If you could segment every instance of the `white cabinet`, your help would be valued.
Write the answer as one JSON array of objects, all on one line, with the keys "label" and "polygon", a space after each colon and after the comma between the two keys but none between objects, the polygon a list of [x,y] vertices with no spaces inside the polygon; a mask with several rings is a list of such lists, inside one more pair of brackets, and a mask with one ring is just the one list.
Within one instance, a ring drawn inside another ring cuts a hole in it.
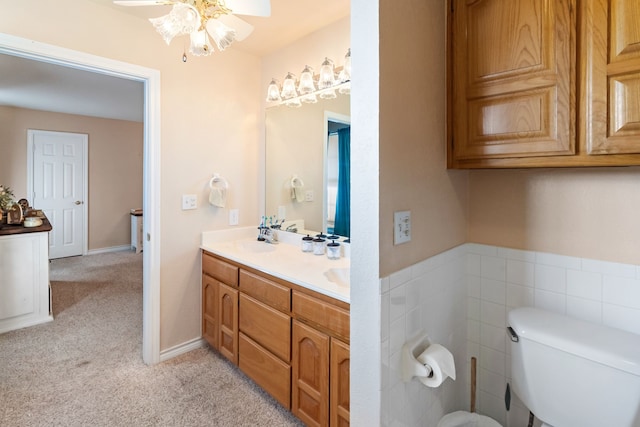
[{"label": "white cabinet", "polygon": [[36,232],[0,236],[0,333],[35,325],[53,320],[51,308],[49,274],[49,252],[48,232]]},{"label": "white cabinet", "polygon": [[143,218],[142,213],[131,213],[131,246],[133,250],[134,248],[136,253],[140,253],[143,248]]}]

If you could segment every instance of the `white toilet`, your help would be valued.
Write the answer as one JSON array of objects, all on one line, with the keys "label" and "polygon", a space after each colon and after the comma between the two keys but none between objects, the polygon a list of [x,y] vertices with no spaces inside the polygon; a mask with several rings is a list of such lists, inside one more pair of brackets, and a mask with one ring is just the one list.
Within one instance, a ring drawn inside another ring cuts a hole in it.
[{"label": "white toilet", "polygon": [[465,411],[457,411],[445,415],[438,423],[437,427],[503,427],[497,422],[489,417],[478,414]]},{"label": "white toilet", "polygon": [[640,427],[640,335],[578,320],[533,308],[519,308],[509,312],[508,321],[511,344],[512,388],[525,405],[547,426],[564,427],[600,427],[605,426],[628,427]]}]

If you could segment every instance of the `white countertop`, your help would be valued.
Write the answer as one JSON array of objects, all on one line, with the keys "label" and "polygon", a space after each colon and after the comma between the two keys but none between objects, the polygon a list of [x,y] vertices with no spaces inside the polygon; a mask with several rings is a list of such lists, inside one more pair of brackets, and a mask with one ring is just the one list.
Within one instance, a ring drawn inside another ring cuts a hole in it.
[{"label": "white countertop", "polygon": [[272,244],[257,241],[258,230],[254,227],[243,227],[202,233],[201,249],[247,266],[298,285],[345,302],[350,303],[350,289],[349,285],[350,259],[344,256],[337,260],[331,260],[324,256],[301,252],[300,241],[302,235],[290,233],[279,232],[279,243]]}]

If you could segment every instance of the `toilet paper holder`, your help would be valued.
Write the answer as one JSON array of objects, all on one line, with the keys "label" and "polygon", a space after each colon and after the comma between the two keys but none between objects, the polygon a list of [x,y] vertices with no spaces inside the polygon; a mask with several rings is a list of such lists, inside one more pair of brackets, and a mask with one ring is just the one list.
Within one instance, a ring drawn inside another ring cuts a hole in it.
[{"label": "toilet paper holder", "polygon": [[439,387],[448,378],[455,380],[456,376],[455,367],[455,363],[453,355],[449,350],[440,344],[432,343],[427,334],[422,332],[414,338],[404,344],[401,352],[402,374],[402,378],[404,382],[410,382],[414,376],[427,387]]},{"label": "toilet paper holder", "polygon": [[430,345],[431,341],[427,333],[422,332],[411,340],[406,342],[403,346],[401,352],[402,380],[405,382],[409,382],[414,377],[429,377],[433,375],[432,368],[428,365],[422,363],[416,359],[416,349],[419,349],[418,354],[425,350]]}]

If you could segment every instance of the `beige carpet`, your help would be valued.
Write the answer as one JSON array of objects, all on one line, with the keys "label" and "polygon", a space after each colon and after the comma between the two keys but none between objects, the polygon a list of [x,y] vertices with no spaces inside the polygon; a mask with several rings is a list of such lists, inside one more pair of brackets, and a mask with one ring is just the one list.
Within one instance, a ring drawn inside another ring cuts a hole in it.
[{"label": "beige carpet", "polygon": [[54,260],[51,264],[51,276],[54,316],[53,322],[0,335],[0,426],[294,426],[302,425],[298,420],[258,387],[234,366],[208,348],[199,349],[152,367],[144,365],[141,358],[142,324],[142,255],[130,251]]}]

